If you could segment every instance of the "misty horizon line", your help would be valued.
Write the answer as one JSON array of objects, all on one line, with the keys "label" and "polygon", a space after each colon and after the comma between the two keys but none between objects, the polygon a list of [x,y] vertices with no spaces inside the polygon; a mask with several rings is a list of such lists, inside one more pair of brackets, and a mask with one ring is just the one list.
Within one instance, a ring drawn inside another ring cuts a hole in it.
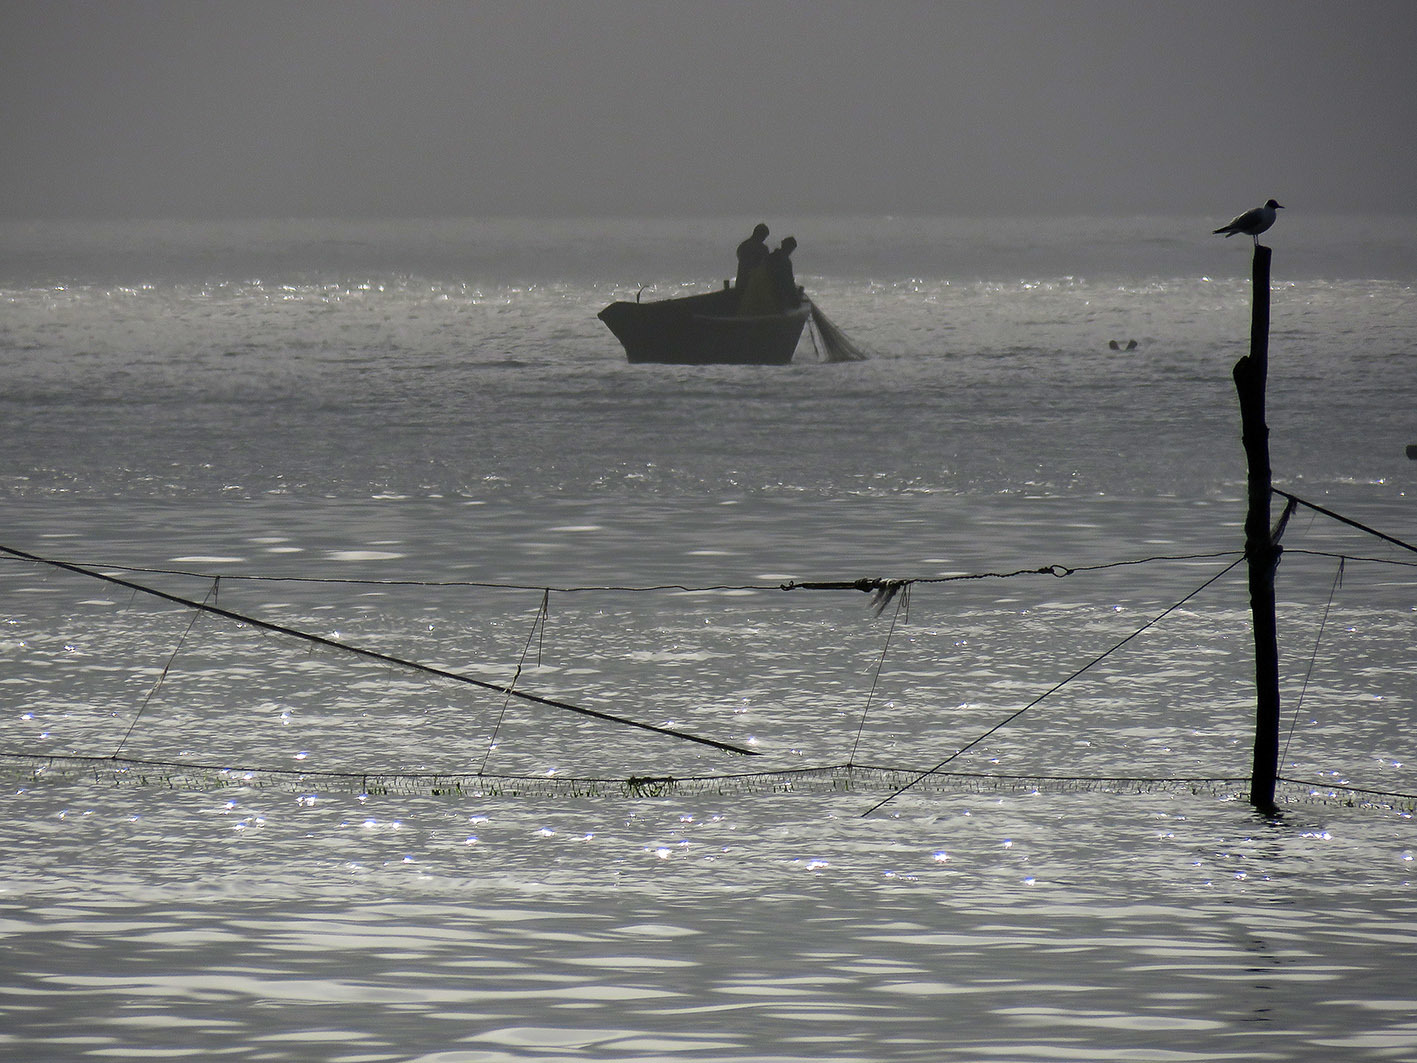
[{"label": "misty horizon line", "polygon": [[[433,223],[453,221],[557,222],[576,221],[723,221],[737,224],[769,221],[773,218],[892,221],[914,219],[945,219],[1026,222],[1033,220],[1091,219],[1104,220],[1147,219],[1196,219],[1235,213],[1243,208],[1220,204],[1216,209],[1160,210],[1153,212],[1138,210],[910,210],[888,211],[842,210],[768,210],[757,213],[722,210],[653,211],[540,211],[337,213],[260,213],[194,214],[174,213],[7,215],[0,211],[0,224],[11,226],[41,225],[166,223],[171,224],[225,224],[290,222],[313,223]],[[1417,210],[1388,209],[1383,211],[1305,209],[1294,213],[1314,218],[1417,219]]]}]

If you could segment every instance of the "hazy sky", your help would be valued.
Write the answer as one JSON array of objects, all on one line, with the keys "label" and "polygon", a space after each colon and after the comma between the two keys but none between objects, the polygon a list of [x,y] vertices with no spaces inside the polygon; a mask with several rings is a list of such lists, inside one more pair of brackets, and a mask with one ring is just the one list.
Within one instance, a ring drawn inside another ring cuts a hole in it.
[{"label": "hazy sky", "polygon": [[0,216],[12,218],[557,214],[1064,213],[1226,214],[1274,196],[1291,208],[1317,212],[1417,212],[1417,2],[1189,2],[793,0],[509,0],[6,0],[0,7]]}]

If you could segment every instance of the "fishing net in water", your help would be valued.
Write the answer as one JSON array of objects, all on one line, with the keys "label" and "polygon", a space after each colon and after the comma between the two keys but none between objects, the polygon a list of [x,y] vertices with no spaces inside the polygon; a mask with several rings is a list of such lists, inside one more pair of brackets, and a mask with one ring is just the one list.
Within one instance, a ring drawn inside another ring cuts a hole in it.
[{"label": "fishing net in water", "polygon": [[774,793],[890,793],[909,788],[923,792],[1020,793],[1116,792],[1127,793],[1173,791],[1213,795],[1240,793],[1248,783],[1244,778],[1156,778],[931,772],[904,766],[841,764],[750,772],[676,776],[666,775],[578,776],[547,773],[535,775],[378,771],[306,771],[129,757],[0,753],[0,778],[12,785],[63,780],[184,790],[216,790],[241,786],[304,793],[313,791],[411,795],[501,797],[648,797]]},{"label": "fishing net in water", "polygon": [[[516,689],[516,679],[506,685],[410,660],[215,605],[216,577],[208,598],[199,601],[91,568],[0,546],[0,552],[19,560],[84,577],[191,609],[191,619],[116,750],[107,755],[84,755],[72,744],[62,754],[20,749],[0,750],[0,783],[22,790],[48,782],[208,791],[229,788],[274,789],[296,793],[385,794],[489,798],[554,797],[636,799],[710,795],[793,794],[882,794],[865,815],[908,791],[1016,794],[1112,793],[1117,794],[1174,793],[1244,800],[1250,787],[1247,778],[984,773],[949,771],[946,766],[1124,647],[1211,586],[1244,560],[1238,557],[1047,690],[931,766],[866,765],[856,761],[855,746],[846,762],[804,767],[767,767],[758,771],[709,774],[677,771],[663,760],[664,770],[611,776],[551,771],[527,774],[459,770],[466,758],[449,756],[451,770],[408,770],[397,765],[397,756],[366,750],[367,763],[344,770],[261,767],[260,752],[139,757],[123,751],[148,705],[168,677],[199,616],[216,617],[268,635],[286,636],[316,649],[335,651],[401,671],[472,686],[504,697],[504,707],[515,698],[602,725],[629,727],[664,738],[756,757],[755,750],[684,731],[668,723],[653,723]],[[1417,812],[1417,793],[1355,788],[1333,771],[1325,781],[1280,778],[1275,797],[1280,804],[1323,804]],[[912,582],[874,579],[780,584],[776,590],[850,589],[881,594],[875,613],[895,599],[899,618],[912,583],[1044,574],[1059,576],[1078,571],[1052,566]],[[541,607],[523,652],[524,659],[544,621],[550,590],[543,590]],[[878,679],[897,624],[893,618],[875,671]],[[1217,556],[1207,553],[1179,558],[1188,561]],[[1107,562],[1103,568],[1141,562]],[[877,688],[873,679],[867,711]],[[654,588],[619,588],[642,592]]]},{"label": "fishing net in water", "polygon": [[[842,764],[770,771],[682,776],[566,776],[551,774],[526,776],[480,773],[411,773],[392,771],[317,772],[137,758],[0,753],[0,780],[12,787],[59,781],[204,792],[243,787],[300,794],[336,794],[501,799],[530,798],[628,799],[769,794],[890,794],[910,790],[934,794],[1183,794],[1244,801],[1250,780],[1240,777],[1140,777],[932,772],[901,766]],[[1282,777],[1275,797],[1280,804],[1323,804],[1410,812],[1417,811],[1417,794],[1401,794]]]},{"label": "fishing net in water", "polygon": [[811,321],[816,333],[820,338],[822,360],[826,362],[844,362],[868,360],[869,354],[853,341],[837,326],[831,321],[814,301],[811,305]]}]

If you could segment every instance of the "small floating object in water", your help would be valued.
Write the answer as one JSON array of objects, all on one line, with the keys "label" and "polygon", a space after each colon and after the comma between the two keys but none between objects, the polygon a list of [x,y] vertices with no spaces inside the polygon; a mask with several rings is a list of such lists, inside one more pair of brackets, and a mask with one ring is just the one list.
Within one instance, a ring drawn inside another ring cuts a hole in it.
[{"label": "small floating object in water", "polygon": [[1409,444],[1406,448],[1406,454],[1409,459],[1417,460],[1417,444]]}]

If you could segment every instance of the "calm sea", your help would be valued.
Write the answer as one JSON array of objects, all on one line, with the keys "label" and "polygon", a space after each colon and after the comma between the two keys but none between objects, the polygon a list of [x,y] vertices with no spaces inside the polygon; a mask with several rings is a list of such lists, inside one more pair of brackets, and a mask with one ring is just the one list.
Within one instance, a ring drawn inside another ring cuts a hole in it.
[{"label": "calm sea", "polygon": [[[1011,1061],[1417,1060],[1417,892],[1414,888],[1417,684],[1417,461],[1417,220],[1309,218],[1292,206],[1274,230],[1269,420],[1276,485],[1391,538],[1301,508],[1288,525],[1278,577],[1284,816],[1258,819],[1244,800],[1255,695],[1242,548],[1245,470],[1231,368],[1248,347],[1250,246],[1208,235],[1217,219],[766,219],[798,240],[797,279],[871,360],[823,365],[808,336],[787,368],[631,366],[594,314],[613,298],[662,298],[719,286],[752,219],[0,225],[0,546],[110,574],[115,584],[10,555],[0,560],[0,945],[0,1058],[20,1060],[612,1061]],[[849,589],[779,589],[862,579],[914,581],[887,602]],[[918,772],[946,761],[948,774],[891,796]],[[235,613],[202,614],[132,584]]]}]

